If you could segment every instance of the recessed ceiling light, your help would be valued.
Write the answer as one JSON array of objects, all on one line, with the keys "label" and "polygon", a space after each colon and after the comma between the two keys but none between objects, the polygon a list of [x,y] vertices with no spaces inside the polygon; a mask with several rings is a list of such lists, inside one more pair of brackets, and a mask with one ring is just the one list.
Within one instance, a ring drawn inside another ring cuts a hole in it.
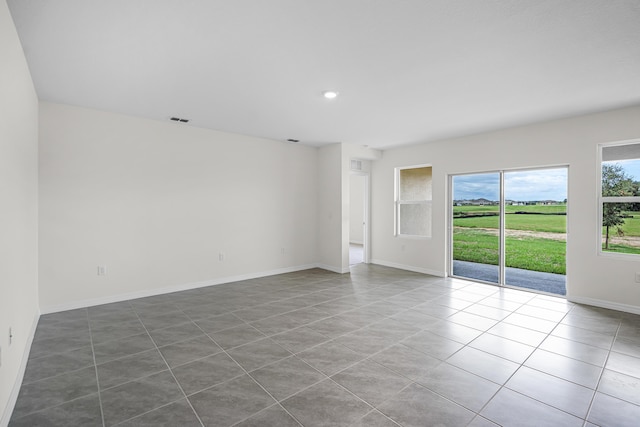
[{"label": "recessed ceiling light", "polygon": [[338,96],[338,92],[336,91],[324,91],[323,94],[324,97],[328,99],[333,99],[337,97]]}]

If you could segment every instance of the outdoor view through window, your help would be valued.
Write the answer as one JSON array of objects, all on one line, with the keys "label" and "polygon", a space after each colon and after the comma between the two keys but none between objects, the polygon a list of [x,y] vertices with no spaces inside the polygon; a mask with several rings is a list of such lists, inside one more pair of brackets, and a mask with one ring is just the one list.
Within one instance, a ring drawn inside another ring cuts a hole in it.
[{"label": "outdoor view through window", "polygon": [[602,251],[607,253],[640,254],[640,143],[602,146],[602,173],[601,178],[602,188],[600,200],[600,214],[602,226]]},{"label": "outdoor view through window", "polygon": [[[563,167],[545,169],[509,171],[452,176],[453,243],[452,262],[454,275],[496,283],[528,288],[561,295],[565,295],[566,253],[567,176],[568,168]],[[502,200],[504,204],[504,229],[502,231],[500,205]]]}]

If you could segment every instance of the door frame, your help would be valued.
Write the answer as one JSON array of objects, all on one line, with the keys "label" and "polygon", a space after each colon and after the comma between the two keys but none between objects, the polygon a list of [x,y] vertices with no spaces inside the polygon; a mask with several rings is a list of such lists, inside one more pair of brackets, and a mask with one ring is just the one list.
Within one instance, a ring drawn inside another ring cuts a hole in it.
[{"label": "door frame", "polygon": [[[366,171],[356,171],[350,170],[350,176],[360,176],[364,177],[364,189],[363,212],[363,264],[370,264],[370,173]],[[350,238],[349,243],[350,246]],[[350,230],[350,223],[349,228]]]},{"label": "door frame", "polygon": [[[447,179],[448,190],[447,225],[447,261],[448,277],[463,279],[494,285],[501,287],[546,294],[558,297],[562,296],[541,291],[537,291],[527,288],[506,284],[506,269],[505,232],[506,228],[505,219],[506,215],[505,210],[505,181],[504,177],[505,173],[516,172],[521,172],[550,169],[566,169],[567,173],[566,183],[567,189],[566,218],[566,235],[565,248],[569,241],[569,172],[571,167],[567,164],[533,167],[517,168],[459,173],[448,174]],[[500,198],[499,205],[500,215],[499,246],[499,270],[498,283],[469,278],[461,276],[454,276],[453,270],[453,177],[458,176],[484,174],[493,174],[494,172],[500,175]],[[565,275],[566,298],[569,288],[569,280],[568,275]],[[568,263],[567,257],[565,255],[565,268]]]}]

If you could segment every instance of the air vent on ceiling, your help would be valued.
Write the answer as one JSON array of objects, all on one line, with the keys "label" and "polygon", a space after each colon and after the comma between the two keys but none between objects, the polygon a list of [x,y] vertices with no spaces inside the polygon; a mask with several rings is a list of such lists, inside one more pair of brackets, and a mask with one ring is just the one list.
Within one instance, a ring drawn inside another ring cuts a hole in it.
[{"label": "air vent on ceiling", "polygon": [[185,123],[189,122],[189,119],[180,118],[176,117],[171,117],[170,120],[173,121]]},{"label": "air vent on ceiling", "polygon": [[300,141],[297,139],[287,139],[288,142],[293,143],[297,143]]},{"label": "air vent on ceiling", "polygon": [[361,171],[362,169],[362,161],[360,160],[351,160],[351,169],[354,170]]}]

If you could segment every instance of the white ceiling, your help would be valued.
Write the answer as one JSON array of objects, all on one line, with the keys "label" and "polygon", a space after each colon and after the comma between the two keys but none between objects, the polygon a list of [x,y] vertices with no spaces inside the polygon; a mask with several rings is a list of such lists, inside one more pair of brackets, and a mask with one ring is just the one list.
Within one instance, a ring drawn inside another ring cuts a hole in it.
[{"label": "white ceiling", "polygon": [[[433,140],[640,103],[640,0],[14,0],[8,0],[40,99],[161,120],[176,116],[190,119],[190,125],[281,140],[294,138],[311,145],[342,142],[381,148]],[[335,100],[325,100],[321,93],[331,88],[341,93]]]}]

